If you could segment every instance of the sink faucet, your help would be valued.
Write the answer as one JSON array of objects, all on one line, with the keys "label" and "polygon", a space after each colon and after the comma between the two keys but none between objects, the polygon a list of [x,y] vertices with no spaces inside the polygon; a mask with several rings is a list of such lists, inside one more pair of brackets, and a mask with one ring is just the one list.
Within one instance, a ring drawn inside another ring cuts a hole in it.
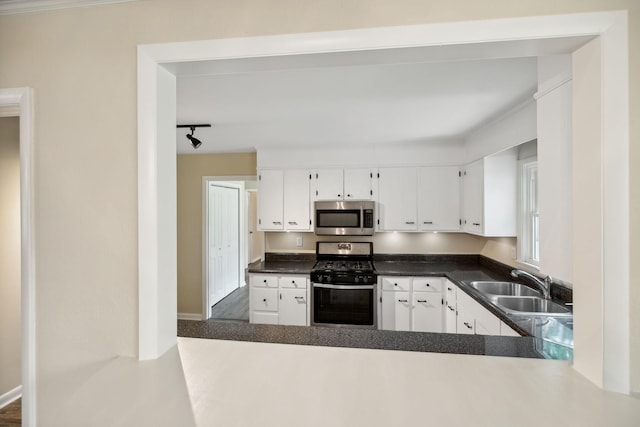
[{"label": "sink faucet", "polygon": [[551,284],[553,280],[550,275],[545,277],[544,281],[533,275],[525,271],[517,269],[511,270],[511,276],[515,278],[522,276],[528,278],[536,284],[541,290],[545,299],[550,299],[550,290]]}]

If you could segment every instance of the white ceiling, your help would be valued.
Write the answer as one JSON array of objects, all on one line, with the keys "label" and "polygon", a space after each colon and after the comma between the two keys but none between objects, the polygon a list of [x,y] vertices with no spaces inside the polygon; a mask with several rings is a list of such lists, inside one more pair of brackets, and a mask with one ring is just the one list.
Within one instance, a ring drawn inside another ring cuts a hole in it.
[{"label": "white ceiling", "polygon": [[[251,151],[263,146],[370,144],[415,142],[456,138],[494,116],[532,96],[537,86],[536,58],[353,66],[294,69],[183,77],[178,80],[178,124],[211,123],[213,128],[196,130],[196,136],[204,142],[199,151]],[[193,151],[181,130],[179,151]]]},{"label": "white ceiling", "polygon": [[195,151],[185,137],[189,129],[177,129],[177,153],[248,152],[264,147],[309,146],[418,143],[433,141],[456,140],[532,97],[537,85],[537,56],[570,52],[589,39],[577,37],[536,41],[429,47],[239,59],[182,63],[167,65],[177,76],[177,124],[212,123],[212,128],[198,128],[194,135],[204,143]]}]

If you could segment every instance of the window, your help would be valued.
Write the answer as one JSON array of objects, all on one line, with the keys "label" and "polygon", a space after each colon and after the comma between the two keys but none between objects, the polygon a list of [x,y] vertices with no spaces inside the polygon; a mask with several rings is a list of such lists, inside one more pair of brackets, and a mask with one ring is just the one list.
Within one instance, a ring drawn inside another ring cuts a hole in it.
[{"label": "window", "polygon": [[538,199],[538,164],[536,158],[530,158],[521,161],[519,177],[520,185],[519,209],[520,213],[520,222],[519,245],[520,253],[519,260],[525,263],[537,266],[539,265],[539,222]]}]

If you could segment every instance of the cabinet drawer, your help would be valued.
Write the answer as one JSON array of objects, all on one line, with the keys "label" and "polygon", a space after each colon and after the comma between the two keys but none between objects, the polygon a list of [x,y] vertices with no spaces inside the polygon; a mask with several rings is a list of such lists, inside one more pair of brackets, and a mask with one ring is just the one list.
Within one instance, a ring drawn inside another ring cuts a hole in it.
[{"label": "cabinet drawer", "polygon": [[388,276],[386,277],[382,277],[382,289],[392,291],[410,291],[410,286],[411,278],[407,277],[396,277]]},{"label": "cabinet drawer", "polygon": [[266,324],[278,324],[279,320],[278,313],[270,312],[252,312],[251,315],[252,316],[251,323]]},{"label": "cabinet drawer", "polygon": [[255,274],[251,275],[250,282],[252,287],[260,287],[277,288],[278,284],[278,277],[275,275],[271,275]]},{"label": "cabinet drawer", "polygon": [[278,293],[277,289],[263,288],[254,288],[250,290],[251,297],[250,301],[251,305],[250,309],[253,311],[278,311]]},{"label": "cabinet drawer", "polygon": [[413,291],[424,292],[441,292],[443,286],[444,278],[440,277],[417,277],[413,279]]},{"label": "cabinet drawer", "polygon": [[307,278],[300,276],[283,276],[278,279],[280,288],[306,289],[307,285]]}]

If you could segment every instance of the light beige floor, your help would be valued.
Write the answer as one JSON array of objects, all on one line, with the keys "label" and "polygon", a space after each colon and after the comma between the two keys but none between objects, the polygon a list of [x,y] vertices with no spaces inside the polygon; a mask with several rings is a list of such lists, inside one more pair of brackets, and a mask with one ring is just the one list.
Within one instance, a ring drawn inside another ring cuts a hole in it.
[{"label": "light beige floor", "polygon": [[180,338],[178,346],[196,425],[200,427],[215,426],[306,426],[521,426],[595,426],[640,426],[640,399],[601,391],[573,370],[567,362],[507,358],[303,346]]}]

